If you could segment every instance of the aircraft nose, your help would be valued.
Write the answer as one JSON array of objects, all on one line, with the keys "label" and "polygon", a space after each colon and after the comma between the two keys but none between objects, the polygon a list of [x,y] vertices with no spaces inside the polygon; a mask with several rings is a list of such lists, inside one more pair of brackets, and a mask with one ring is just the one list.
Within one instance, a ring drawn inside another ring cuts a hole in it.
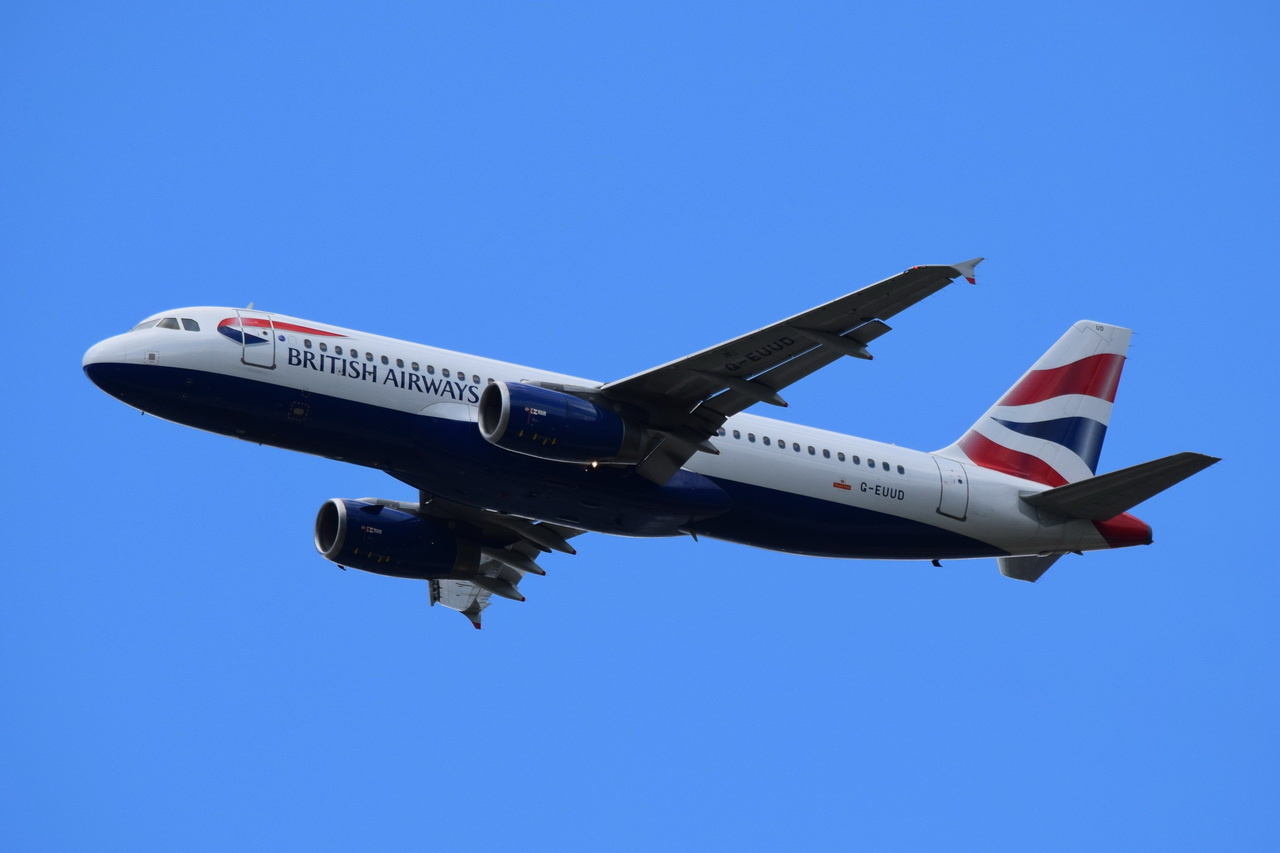
[{"label": "aircraft nose", "polygon": [[102,341],[90,347],[85,353],[82,359],[82,368],[89,379],[102,390],[114,396],[118,396],[119,373],[124,359],[123,345],[119,335]]},{"label": "aircraft nose", "polygon": [[111,338],[97,343],[90,347],[85,353],[82,360],[82,366],[88,372],[89,366],[98,364],[108,359],[110,349],[109,345]]}]

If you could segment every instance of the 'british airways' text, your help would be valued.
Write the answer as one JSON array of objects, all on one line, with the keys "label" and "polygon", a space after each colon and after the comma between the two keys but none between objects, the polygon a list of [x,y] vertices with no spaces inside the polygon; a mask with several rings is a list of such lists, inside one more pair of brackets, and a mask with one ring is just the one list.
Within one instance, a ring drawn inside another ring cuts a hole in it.
[{"label": "'british airways' text", "polygon": [[385,366],[364,362],[355,359],[339,357],[288,347],[288,365],[377,384],[389,385],[406,390],[447,398],[475,405],[479,402],[479,390],[476,385],[458,381],[423,375],[413,371]]}]

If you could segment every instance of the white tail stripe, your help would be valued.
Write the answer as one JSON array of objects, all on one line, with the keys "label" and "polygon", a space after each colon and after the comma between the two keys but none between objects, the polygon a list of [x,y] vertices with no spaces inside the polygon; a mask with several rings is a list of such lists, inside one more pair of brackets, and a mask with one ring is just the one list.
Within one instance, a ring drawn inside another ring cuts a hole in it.
[{"label": "white tail stripe", "polygon": [[1084,417],[1108,425],[1113,406],[1111,402],[1100,398],[1082,395],[1063,395],[1043,401],[1019,406],[994,406],[988,411],[987,416],[1001,419],[1027,423],[1067,417]]},{"label": "white tail stripe", "polygon": [[975,431],[999,445],[1038,458],[1050,466],[1069,482],[1073,482],[1093,476],[1088,464],[1073,451],[1062,445],[1032,436],[1025,435],[1009,429],[995,421],[989,419],[974,427]]}]

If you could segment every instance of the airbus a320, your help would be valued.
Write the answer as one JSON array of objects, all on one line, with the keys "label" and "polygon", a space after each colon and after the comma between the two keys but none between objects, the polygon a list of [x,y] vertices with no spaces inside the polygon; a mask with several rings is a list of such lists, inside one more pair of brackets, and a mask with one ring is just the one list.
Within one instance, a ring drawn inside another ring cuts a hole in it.
[{"label": "airbus a320", "polygon": [[979,258],[957,264],[920,266],[730,341],[625,378],[603,383],[255,309],[196,307],[161,312],[87,350],[82,367],[97,387],[143,412],[207,431],[380,469],[418,492],[415,500],[330,499],[318,510],[313,537],[320,555],[342,566],[427,582],[431,602],[459,611],[477,628],[492,596],[523,601],[522,578],[545,573],[536,560],[549,552],[577,553],[571,539],[587,532],[643,537],[701,536],[814,557],[919,560],[994,558],[1005,576],[1034,582],[1064,554],[1151,544],[1151,528],[1128,510],[1219,460],[1188,452],[1100,475],[1096,471],[1131,334],[1126,328],[1093,321],[1078,321],[955,442],[929,453],[746,413],[757,404],[785,406],[782,390],[840,358],[870,359],[869,345],[891,330],[885,321],[962,277],[972,282]]}]

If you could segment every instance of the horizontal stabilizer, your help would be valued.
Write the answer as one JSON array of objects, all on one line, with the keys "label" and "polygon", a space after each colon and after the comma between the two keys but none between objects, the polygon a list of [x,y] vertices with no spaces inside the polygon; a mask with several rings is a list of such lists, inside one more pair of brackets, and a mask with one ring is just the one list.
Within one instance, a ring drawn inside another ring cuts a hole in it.
[{"label": "horizontal stabilizer", "polygon": [[1014,579],[1030,582],[1036,582],[1062,555],[1060,554],[1049,554],[998,558],[999,569],[1004,576]]},{"label": "horizontal stabilizer", "polygon": [[1114,517],[1219,461],[1220,459],[1197,453],[1184,452],[1044,491],[1021,496],[1023,500],[1036,508],[1070,518],[1103,521]]}]

